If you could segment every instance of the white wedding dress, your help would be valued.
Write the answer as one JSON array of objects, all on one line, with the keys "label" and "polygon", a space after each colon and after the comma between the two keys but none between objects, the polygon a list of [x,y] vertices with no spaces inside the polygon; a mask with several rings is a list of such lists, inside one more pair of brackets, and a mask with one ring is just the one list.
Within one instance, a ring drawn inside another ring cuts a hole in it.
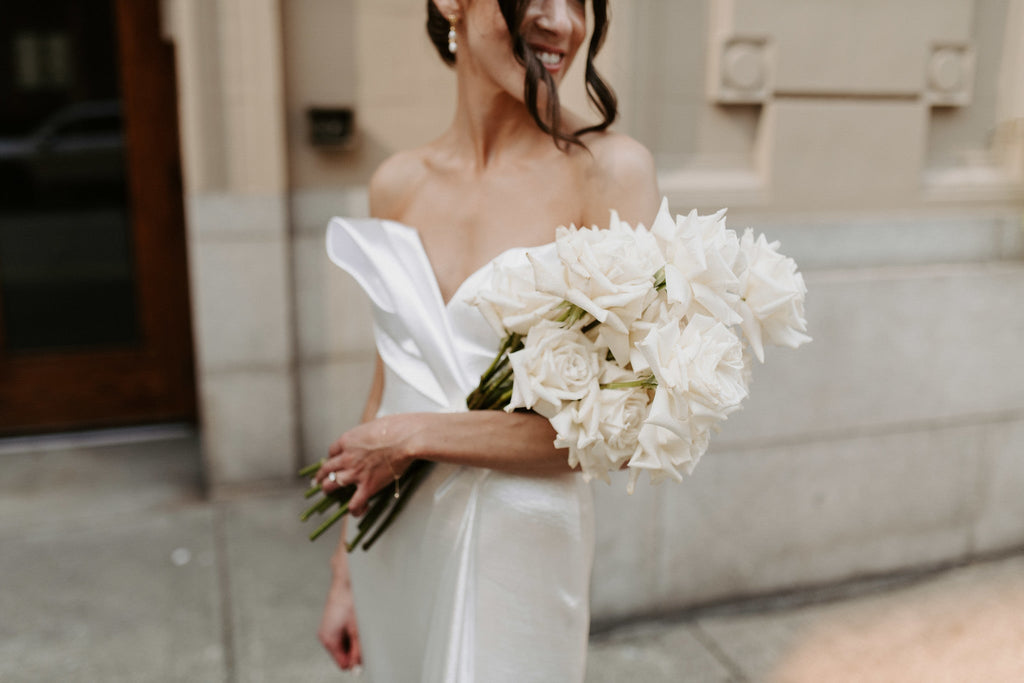
[{"label": "white wedding dress", "polygon": [[[376,683],[519,683],[534,682],[569,683],[583,681],[589,624],[589,582],[593,551],[593,510],[590,489],[579,476],[570,473],[545,477],[512,475],[487,469],[437,464],[392,525],[369,551],[354,550],[349,557],[365,675]],[[464,400],[495,356],[500,339],[468,300],[487,279],[494,261],[467,278],[446,306],[416,229],[387,220],[334,218],[327,229],[327,249],[331,260],[354,277],[372,300],[377,348],[385,366],[385,385],[379,415],[407,412],[466,410]],[[525,258],[525,248],[503,253],[498,259]]]}]

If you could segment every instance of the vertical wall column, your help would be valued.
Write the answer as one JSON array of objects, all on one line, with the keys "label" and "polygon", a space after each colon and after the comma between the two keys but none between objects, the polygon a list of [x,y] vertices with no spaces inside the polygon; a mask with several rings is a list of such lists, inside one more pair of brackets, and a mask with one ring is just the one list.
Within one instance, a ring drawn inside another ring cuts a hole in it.
[{"label": "vertical wall column", "polygon": [[994,141],[995,151],[1006,171],[1024,186],[1024,43],[1019,39],[1024,33],[1024,0],[1011,0],[1007,15],[1004,51],[999,86],[1000,99],[997,115],[998,122]]},{"label": "vertical wall column", "polygon": [[281,27],[279,0],[165,0],[165,30],[176,42],[182,146],[202,437],[207,476],[214,491],[238,483],[285,478],[294,471],[297,449],[289,227],[287,204],[288,183]]}]

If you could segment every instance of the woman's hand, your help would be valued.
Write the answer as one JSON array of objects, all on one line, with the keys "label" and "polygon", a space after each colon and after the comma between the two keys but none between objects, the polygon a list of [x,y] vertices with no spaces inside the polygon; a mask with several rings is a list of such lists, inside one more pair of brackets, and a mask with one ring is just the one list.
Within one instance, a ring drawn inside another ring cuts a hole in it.
[{"label": "woman's hand", "polygon": [[347,576],[335,578],[327,599],[318,632],[318,638],[340,668],[346,670],[361,666],[362,662],[359,637],[351,590]]},{"label": "woman's hand", "polygon": [[[396,478],[402,474],[414,458],[411,446],[412,439],[417,431],[417,414],[412,414],[386,416],[361,424],[343,434],[329,449],[330,457],[315,475],[315,479],[327,493],[344,486],[355,485],[356,489],[349,503],[349,512],[357,518],[365,512],[371,496],[386,486],[393,485]],[[333,472],[334,479],[329,478]]]}]

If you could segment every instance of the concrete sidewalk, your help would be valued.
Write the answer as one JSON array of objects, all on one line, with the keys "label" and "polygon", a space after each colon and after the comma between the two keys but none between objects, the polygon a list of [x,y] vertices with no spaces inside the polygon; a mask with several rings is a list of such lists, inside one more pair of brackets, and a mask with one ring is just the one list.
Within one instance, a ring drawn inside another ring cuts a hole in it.
[{"label": "concrete sidewalk", "polygon": [[[329,540],[310,544],[296,518],[304,506],[299,487],[217,502],[203,500],[197,443],[185,434],[159,440],[116,444],[0,441],[0,681],[269,682],[355,680],[337,672],[314,639],[328,574]],[[1024,681],[1024,554],[950,570],[693,611],[673,619],[638,623],[592,636],[588,682],[807,681]]]}]

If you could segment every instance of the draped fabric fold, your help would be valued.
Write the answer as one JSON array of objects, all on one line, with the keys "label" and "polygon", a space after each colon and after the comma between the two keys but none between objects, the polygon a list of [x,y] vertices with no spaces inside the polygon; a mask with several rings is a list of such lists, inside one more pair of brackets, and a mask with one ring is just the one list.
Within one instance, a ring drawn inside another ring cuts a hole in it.
[{"label": "draped fabric fold", "polygon": [[[396,521],[369,552],[356,551],[349,558],[366,677],[375,682],[418,681],[433,683],[583,681],[589,620],[588,594],[593,545],[593,511],[589,489],[577,475],[520,476],[487,469],[438,464],[410,499]],[[327,251],[332,261],[354,277],[372,302],[377,349],[385,365],[385,385],[379,415],[407,412],[465,411],[465,399],[497,351],[499,338],[469,302],[474,291],[489,277],[491,263],[469,276],[446,306],[417,230],[391,220],[334,218],[327,230]],[[508,251],[499,258],[525,258],[525,249]]]},{"label": "draped fabric fold", "polygon": [[436,404],[438,409],[453,410],[465,407],[464,398],[476,384],[460,365],[454,353],[454,342],[444,303],[431,266],[416,231],[396,222],[373,219],[353,219],[333,218],[328,226],[327,251],[332,261],[352,275],[369,296],[375,309],[375,337],[383,362],[396,374],[406,378],[406,383]]}]

